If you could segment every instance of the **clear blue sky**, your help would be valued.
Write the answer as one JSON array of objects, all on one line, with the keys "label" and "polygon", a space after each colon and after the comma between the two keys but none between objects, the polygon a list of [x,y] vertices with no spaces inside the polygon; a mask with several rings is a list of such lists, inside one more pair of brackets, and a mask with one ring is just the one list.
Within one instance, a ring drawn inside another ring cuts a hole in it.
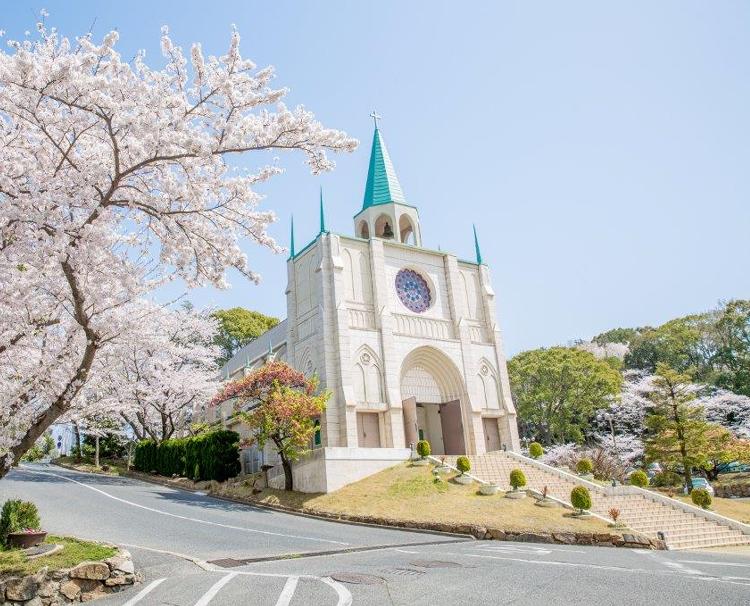
[{"label": "clear blue sky", "polygon": [[[118,28],[123,56],[145,47],[149,60],[159,62],[159,26],[168,24],[176,41],[186,47],[199,40],[208,54],[225,51],[232,22],[241,30],[243,53],[261,65],[274,64],[278,72],[277,84],[291,87],[290,103],[304,103],[328,126],[344,129],[363,142],[356,154],[337,157],[337,171],[317,178],[306,173],[299,156],[282,156],[288,172],[268,185],[266,206],[280,215],[271,232],[286,246],[289,214],[295,212],[298,245],[306,243],[317,230],[317,191],[323,184],[331,230],[352,233],[351,217],[361,206],[373,125],[368,115],[375,107],[383,117],[381,127],[408,201],[420,207],[425,245],[472,257],[471,223],[476,221],[485,261],[491,266],[508,353],[592,335],[612,327],[660,323],[672,317],[713,307],[721,299],[750,296],[750,2],[717,2],[480,2],[392,1],[365,2],[135,1],[121,2],[0,0],[0,27],[17,39],[34,26],[33,10],[49,9],[48,23],[71,35],[87,31],[95,17],[94,34]],[[285,257],[248,247],[254,267],[264,275],[258,288],[233,275],[231,291],[204,289],[189,294],[196,305],[241,306],[285,316]]]}]

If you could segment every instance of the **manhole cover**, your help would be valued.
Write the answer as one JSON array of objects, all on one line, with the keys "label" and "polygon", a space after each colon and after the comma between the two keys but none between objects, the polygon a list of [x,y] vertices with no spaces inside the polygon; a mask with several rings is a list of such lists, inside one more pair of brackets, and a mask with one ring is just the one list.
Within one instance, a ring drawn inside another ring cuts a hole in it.
[{"label": "manhole cover", "polygon": [[328,575],[333,580],[344,583],[369,585],[384,584],[386,579],[373,575],[344,572],[339,572]]},{"label": "manhole cover", "polygon": [[417,570],[412,568],[393,568],[391,569],[382,569],[382,572],[389,574],[404,576],[417,576],[425,574],[425,571],[421,570]]},{"label": "manhole cover", "polygon": [[414,566],[421,568],[461,568],[464,566],[461,564],[456,562],[435,560],[418,560],[410,563],[413,567]]}]

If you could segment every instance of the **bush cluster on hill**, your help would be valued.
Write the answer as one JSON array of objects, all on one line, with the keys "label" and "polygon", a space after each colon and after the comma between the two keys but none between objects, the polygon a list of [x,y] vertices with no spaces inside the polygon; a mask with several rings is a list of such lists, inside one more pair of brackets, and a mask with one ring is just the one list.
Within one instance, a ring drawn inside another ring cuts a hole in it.
[{"label": "bush cluster on hill", "polygon": [[151,440],[143,440],[136,446],[134,466],[137,470],[148,473],[154,471],[161,475],[168,476],[177,475],[191,478],[195,480],[212,480],[223,481],[238,474],[240,470],[239,453],[239,434],[233,431],[219,430],[193,437],[167,440],[159,444]]}]

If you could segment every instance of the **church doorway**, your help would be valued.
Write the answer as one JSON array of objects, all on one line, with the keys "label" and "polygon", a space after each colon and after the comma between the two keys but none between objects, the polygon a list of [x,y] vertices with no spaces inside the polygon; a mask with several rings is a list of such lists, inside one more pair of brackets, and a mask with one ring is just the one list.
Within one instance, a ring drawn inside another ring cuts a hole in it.
[{"label": "church doorway", "polygon": [[485,441],[485,448],[487,452],[497,451],[501,449],[501,442],[498,423],[498,418],[482,418]]},{"label": "church doorway", "polygon": [[453,364],[442,352],[430,347],[421,347],[409,354],[402,365],[401,383],[404,429],[407,444],[414,444],[421,439],[429,440],[433,455],[445,455],[466,454],[466,445],[462,406],[462,399],[466,401],[462,378]]}]

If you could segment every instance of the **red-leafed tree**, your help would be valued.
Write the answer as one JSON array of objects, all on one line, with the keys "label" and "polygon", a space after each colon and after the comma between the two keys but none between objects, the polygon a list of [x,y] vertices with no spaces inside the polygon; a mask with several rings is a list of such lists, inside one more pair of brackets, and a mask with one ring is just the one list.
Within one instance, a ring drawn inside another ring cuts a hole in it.
[{"label": "red-leafed tree", "polygon": [[273,443],[281,461],[285,476],[285,490],[293,490],[292,462],[296,461],[308,451],[308,447],[315,431],[314,419],[324,411],[330,392],[318,393],[318,382],[316,378],[308,378],[284,362],[274,361],[252,372],[242,379],[227,384],[212,400],[213,406],[232,399],[238,415],[251,429],[251,442],[263,448],[269,440]]}]

